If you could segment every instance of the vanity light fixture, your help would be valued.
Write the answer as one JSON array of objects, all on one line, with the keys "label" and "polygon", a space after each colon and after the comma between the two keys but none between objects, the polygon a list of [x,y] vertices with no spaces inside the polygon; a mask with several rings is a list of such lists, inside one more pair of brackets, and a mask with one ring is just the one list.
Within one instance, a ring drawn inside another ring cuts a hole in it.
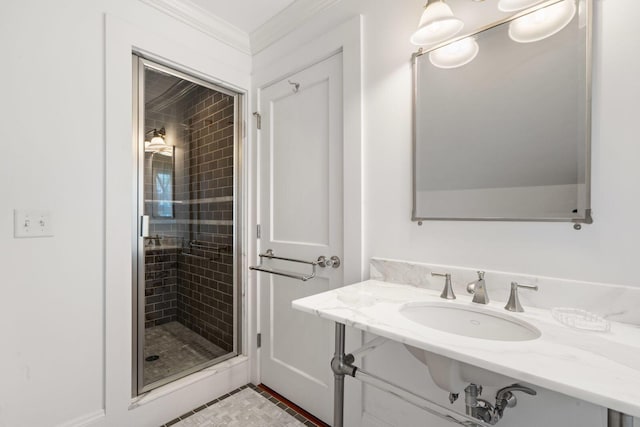
[{"label": "vanity light fixture", "polygon": [[428,0],[426,4],[419,23],[418,28],[411,37],[410,42],[417,46],[428,45],[442,42],[460,32],[464,25],[463,21],[455,17],[450,7],[442,0]]},{"label": "vanity light fixture", "polygon": [[479,51],[479,46],[474,37],[467,37],[442,47],[429,52],[429,59],[432,64],[439,68],[448,69],[460,67],[469,63],[476,57]]},{"label": "vanity light fixture", "polygon": [[521,43],[529,43],[539,41],[549,37],[559,32],[569,24],[575,15],[577,10],[575,0],[562,0],[562,1],[532,12],[514,20],[509,25],[509,36],[513,41]]},{"label": "vanity light fixture", "polygon": [[532,6],[536,4],[541,2],[541,0],[500,0],[498,3],[498,9],[503,12],[513,12],[521,10]]}]

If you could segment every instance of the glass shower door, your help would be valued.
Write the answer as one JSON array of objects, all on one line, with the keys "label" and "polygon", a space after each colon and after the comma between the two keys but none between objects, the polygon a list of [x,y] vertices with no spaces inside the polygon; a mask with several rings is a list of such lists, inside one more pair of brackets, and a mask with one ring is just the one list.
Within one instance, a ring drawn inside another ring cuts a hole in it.
[{"label": "glass shower door", "polygon": [[237,132],[239,95],[224,89],[144,59],[134,56],[135,103],[138,131],[136,146],[138,154],[138,202],[135,270],[134,289],[135,308],[134,333],[134,394],[139,394],[234,356],[238,354],[238,281],[235,255],[237,250],[235,221],[237,192],[236,187]]}]

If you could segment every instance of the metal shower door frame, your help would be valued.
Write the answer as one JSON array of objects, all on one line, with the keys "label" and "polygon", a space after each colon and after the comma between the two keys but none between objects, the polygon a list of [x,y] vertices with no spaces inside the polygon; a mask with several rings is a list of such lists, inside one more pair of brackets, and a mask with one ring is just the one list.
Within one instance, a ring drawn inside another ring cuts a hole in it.
[{"label": "metal shower door frame", "polygon": [[[183,72],[147,58],[141,52],[132,52],[132,89],[133,99],[132,142],[134,175],[132,196],[134,209],[132,219],[134,232],[132,236],[132,373],[131,393],[134,397],[241,354],[243,350],[243,292],[246,276],[243,269],[242,249],[245,237],[243,233],[245,217],[244,188],[244,118],[246,93]],[[141,228],[141,219],[144,212],[144,121],[145,113],[144,108],[145,68],[150,68],[176,77],[224,94],[234,97],[234,114],[235,118],[234,141],[233,206],[233,287],[235,293],[233,301],[233,327],[234,343],[232,352],[147,385],[144,384],[144,379],[145,285],[144,240]]]}]

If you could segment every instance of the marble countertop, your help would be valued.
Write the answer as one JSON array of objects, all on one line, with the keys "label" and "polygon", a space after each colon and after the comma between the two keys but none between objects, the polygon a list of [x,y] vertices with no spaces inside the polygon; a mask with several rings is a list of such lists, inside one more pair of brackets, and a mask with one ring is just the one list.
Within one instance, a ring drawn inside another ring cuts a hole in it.
[{"label": "marble countertop", "polygon": [[[592,403],[638,417],[640,412],[640,327],[611,321],[611,332],[594,332],[572,329],[556,321],[549,310],[525,307],[525,313],[511,313],[503,309],[504,302],[491,302],[487,305],[472,304],[470,296],[460,294],[456,300],[449,301],[439,298],[439,292],[414,286],[371,280],[293,301],[292,305],[296,309],[422,349],[508,376],[517,380],[559,392]],[[536,327],[542,333],[539,338],[528,341],[497,341],[465,337],[442,332],[416,323],[403,316],[399,311],[406,303],[428,302],[452,304],[460,307],[469,306],[520,319]]]}]

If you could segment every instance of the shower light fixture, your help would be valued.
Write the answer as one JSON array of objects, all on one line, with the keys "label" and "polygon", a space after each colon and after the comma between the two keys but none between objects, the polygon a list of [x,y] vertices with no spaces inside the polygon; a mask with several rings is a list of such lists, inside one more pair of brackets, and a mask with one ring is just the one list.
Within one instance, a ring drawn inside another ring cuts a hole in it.
[{"label": "shower light fixture", "polygon": [[151,133],[154,135],[148,145],[145,143],[145,151],[160,151],[166,147],[167,145],[164,139],[166,132],[164,127],[158,130],[159,129],[154,129],[146,133]]},{"label": "shower light fixture", "polygon": [[166,132],[164,127],[159,130],[155,129],[153,129],[153,136],[151,140],[151,145],[158,144],[165,145],[164,136],[165,138]]},{"label": "shower light fixture", "polygon": [[559,32],[569,24],[575,15],[577,10],[575,0],[563,0],[559,2],[532,12],[514,20],[509,25],[509,37],[516,42],[523,43],[527,43],[539,41],[549,37]]},{"label": "shower light fixture", "polygon": [[163,156],[165,156],[172,157],[174,152],[173,149],[174,147],[167,145],[166,145],[158,151],[156,152],[159,154]]},{"label": "shower light fixture", "polygon": [[479,47],[474,37],[467,37],[442,47],[434,50],[429,53],[429,59],[432,64],[439,68],[448,69],[460,67],[471,62],[477,55],[479,51]]},{"label": "shower light fixture", "polygon": [[462,29],[464,25],[463,21],[455,17],[450,7],[441,0],[428,0],[426,4],[419,23],[418,28],[411,37],[411,43],[419,46],[439,43],[459,33]]}]

